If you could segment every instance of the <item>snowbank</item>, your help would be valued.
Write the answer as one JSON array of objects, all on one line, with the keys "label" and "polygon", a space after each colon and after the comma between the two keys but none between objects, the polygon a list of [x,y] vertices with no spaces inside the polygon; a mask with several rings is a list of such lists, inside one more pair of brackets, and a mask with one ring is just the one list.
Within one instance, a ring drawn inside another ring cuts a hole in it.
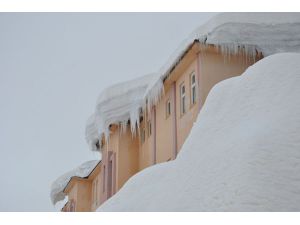
[{"label": "snowbank", "polygon": [[300,54],[292,53],[285,53],[270,56],[249,67],[242,76],[229,79],[219,83],[211,91],[193,127],[176,160],[166,163],[159,164],[144,170],[133,177],[124,185],[122,189],[100,207],[97,211],[300,211],[300,87]]},{"label": "snowbank", "polygon": [[51,193],[50,195],[52,203],[55,204],[59,201],[63,200],[66,196],[63,192],[65,188],[73,176],[74,177],[78,177],[83,178],[88,177],[91,172],[92,172],[99,162],[99,160],[92,160],[86,162],[82,164],[78,167],[61,176],[56,180],[55,180],[51,186]]},{"label": "snowbank", "polygon": [[255,57],[257,51],[261,52],[266,56],[280,52],[300,52],[300,13],[222,13],[217,15],[205,24],[201,26],[189,35],[161,68],[156,75],[146,76],[110,87],[100,94],[94,115],[88,120],[86,128],[86,138],[91,150],[98,150],[95,145],[103,133],[107,139],[109,136],[109,124],[120,123],[124,126],[130,118],[132,132],[135,133],[135,129],[139,126],[139,122],[138,118],[140,109],[146,107],[146,102],[148,102],[148,109],[158,101],[162,93],[163,87],[163,81],[170,71],[178,62],[186,50],[192,45],[195,40],[205,45],[211,44],[217,46],[222,53],[226,56],[232,53],[236,53],[242,49],[245,51],[245,57]]},{"label": "snowbank", "polygon": [[100,94],[96,104],[96,109],[94,114],[88,119],[86,127],[86,140],[89,145],[91,150],[98,150],[96,144],[103,133],[108,140],[109,136],[109,125],[114,124],[119,124],[120,122],[122,128],[126,127],[129,119],[131,122],[131,130],[133,134],[139,126],[139,118],[141,109],[146,109],[146,102],[149,102],[148,106],[157,102],[162,92],[163,84],[156,74],[149,74],[136,79],[114,85],[107,88]]}]

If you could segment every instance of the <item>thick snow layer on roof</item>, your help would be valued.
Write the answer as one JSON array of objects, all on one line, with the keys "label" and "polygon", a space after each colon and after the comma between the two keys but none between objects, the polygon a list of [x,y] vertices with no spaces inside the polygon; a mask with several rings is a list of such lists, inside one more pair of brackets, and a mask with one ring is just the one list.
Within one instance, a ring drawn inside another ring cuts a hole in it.
[{"label": "thick snow layer on roof", "polygon": [[212,89],[193,127],[176,160],[156,165],[142,171],[130,179],[119,192],[101,206],[97,211],[300,211],[300,87],[300,54],[292,53],[283,53],[269,56],[248,68],[242,76],[229,79],[219,83]]},{"label": "thick snow layer on roof", "polygon": [[71,179],[73,177],[77,177],[84,178],[88,176],[92,172],[99,162],[99,160],[93,160],[85,162],[78,167],[68,172],[61,176],[56,180],[55,180],[51,186],[51,193],[50,195],[52,203],[55,204],[59,201],[63,200],[66,196],[64,192],[63,192],[65,188]]},{"label": "thick snow layer on roof", "polygon": [[206,23],[198,28],[187,37],[163,66],[160,71],[161,76],[165,76],[170,70],[179,60],[181,56],[195,40],[199,41],[204,44],[210,44],[215,45],[226,55],[230,53],[236,53],[243,48],[249,57],[250,57],[256,54],[256,50],[262,52],[264,56],[282,52],[300,52],[300,13],[222,13],[218,14]]},{"label": "thick snow layer on roof", "polygon": [[86,138],[91,150],[97,150],[95,144],[103,132],[106,138],[109,136],[109,125],[118,122],[125,124],[129,118],[132,122],[130,127],[133,133],[138,123],[139,108],[145,107],[147,100],[150,107],[157,102],[162,93],[162,81],[172,68],[180,59],[182,55],[192,43],[196,40],[204,44],[211,44],[215,45],[225,54],[236,53],[243,48],[249,57],[256,55],[256,51],[262,52],[265,56],[280,52],[300,52],[300,13],[222,13],[217,15],[203,25],[198,28],[187,37],[158,72],[158,75],[147,76],[131,81],[115,85],[106,89],[100,96],[97,102],[95,114],[88,120],[86,128]]},{"label": "thick snow layer on roof", "polygon": [[107,88],[100,94],[96,104],[96,109],[94,114],[88,119],[86,127],[86,138],[91,150],[98,150],[95,145],[103,133],[107,139],[109,136],[109,125],[114,124],[121,124],[124,129],[130,119],[131,123],[131,129],[132,133],[135,133],[135,129],[139,126],[139,120],[140,110],[146,108],[146,102],[150,102],[148,105],[154,104],[158,99],[162,91],[163,87],[162,83],[157,74],[149,74],[136,79],[114,85]]},{"label": "thick snow layer on roof", "polygon": [[86,138],[91,150],[97,150],[95,145],[103,132],[108,139],[109,135],[109,125],[115,123],[122,123],[124,128],[129,118],[131,122],[131,130],[134,133],[139,124],[139,111],[141,107],[145,108],[147,100],[148,104],[148,109],[157,102],[162,93],[163,87],[162,81],[170,71],[178,62],[183,54],[194,41],[198,41],[203,44],[212,44],[218,47],[225,56],[232,53],[237,53],[243,48],[247,57],[254,57],[257,53],[257,51],[262,52],[264,56],[280,52],[300,52],[300,13],[222,13],[217,15],[203,25],[198,28],[187,37],[161,68],[156,75],[150,75],[142,77],[138,79],[122,83],[108,88],[100,94],[97,104],[95,114],[88,120],[86,128]]}]

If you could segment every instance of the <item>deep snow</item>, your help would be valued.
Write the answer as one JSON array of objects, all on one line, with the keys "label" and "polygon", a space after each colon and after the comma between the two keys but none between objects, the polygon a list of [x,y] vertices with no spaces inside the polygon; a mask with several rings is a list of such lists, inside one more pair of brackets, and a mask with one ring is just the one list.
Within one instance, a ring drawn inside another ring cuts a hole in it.
[{"label": "deep snow", "polygon": [[55,204],[59,201],[64,200],[66,196],[64,192],[63,191],[69,182],[72,178],[73,177],[77,177],[84,178],[86,177],[92,172],[99,162],[99,160],[91,160],[86,162],[85,162],[76,168],[64,174],[58,178],[52,183],[51,187],[51,191],[50,195],[52,203]]},{"label": "deep snow", "polygon": [[300,54],[292,53],[276,54],[265,58],[247,69],[243,75],[220,82],[211,91],[188,137],[176,159],[170,162],[159,164],[146,169],[129,179],[122,189],[100,207],[97,211],[300,211],[300,87]]},{"label": "deep snow", "polygon": [[221,13],[212,18],[211,20],[198,28],[187,37],[158,71],[157,73],[119,84],[109,87],[101,93],[96,104],[96,109],[94,113],[87,122],[86,129],[86,140],[91,150],[95,151],[98,150],[95,145],[103,133],[108,140],[109,136],[109,124],[120,124],[125,125],[130,118],[132,131],[133,135],[139,127],[139,113],[141,109],[150,109],[152,105],[156,104],[163,92],[163,79],[167,76],[169,72],[178,62],[183,54],[194,41],[198,41],[204,45],[213,44],[223,53],[225,57],[229,57],[231,53],[236,53],[244,49],[245,53],[245,57],[250,58],[255,56],[258,51],[262,52],[264,56],[280,52],[300,52],[300,13]]}]

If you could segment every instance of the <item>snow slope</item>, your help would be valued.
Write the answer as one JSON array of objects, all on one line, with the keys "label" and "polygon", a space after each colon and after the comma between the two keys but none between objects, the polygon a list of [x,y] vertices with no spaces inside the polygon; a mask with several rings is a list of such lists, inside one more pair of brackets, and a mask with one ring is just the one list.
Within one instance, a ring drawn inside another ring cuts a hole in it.
[{"label": "snow slope", "polygon": [[205,45],[212,44],[218,47],[222,53],[226,56],[232,53],[236,53],[242,49],[244,49],[246,53],[245,57],[254,57],[257,51],[263,52],[264,56],[280,52],[300,52],[300,13],[221,13],[212,18],[211,20],[198,28],[187,37],[156,74],[146,76],[130,81],[122,83],[109,87],[101,93],[98,99],[95,112],[89,119],[86,126],[86,140],[89,145],[91,150],[98,150],[95,145],[103,133],[108,140],[109,134],[109,125],[120,123],[124,126],[130,118],[131,124],[131,129],[134,134],[139,125],[139,110],[146,107],[146,102],[148,102],[148,109],[158,101],[163,92],[163,80],[178,62],[184,53],[195,40]]},{"label": "snow slope", "polygon": [[242,76],[229,79],[217,84],[212,90],[176,160],[151,167],[142,171],[130,179],[118,193],[100,207],[97,211],[300,211],[300,54],[292,53],[283,53],[269,56],[248,68]]},{"label": "snow slope", "polygon": [[50,195],[52,203],[55,204],[59,201],[63,200],[66,196],[64,192],[63,192],[65,188],[69,182],[72,178],[73,177],[77,177],[84,178],[88,176],[92,172],[99,162],[99,160],[93,160],[85,162],[78,167],[68,172],[61,176],[56,180],[55,180],[51,186],[51,191]]}]

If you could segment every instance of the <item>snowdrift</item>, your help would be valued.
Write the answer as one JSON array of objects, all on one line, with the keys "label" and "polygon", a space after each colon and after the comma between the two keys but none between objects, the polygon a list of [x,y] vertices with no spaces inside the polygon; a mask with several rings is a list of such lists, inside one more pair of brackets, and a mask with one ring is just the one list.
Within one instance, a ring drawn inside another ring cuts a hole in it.
[{"label": "snowdrift", "polygon": [[292,53],[282,53],[267,57],[247,69],[243,75],[220,82],[211,91],[193,127],[176,160],[156,165],[142,171],[130,179],[119,192],[100,207],[97,211],[300,211],[300,54]]},{"label": "snowdrift", "polygon": [[96,104],[96,109],[94,113],[87,122],[86,129],[86,140],[89,145],[91,150],[96,151],[98,150],[95,145],[103,133],[108,140],[109,136],[109,125],[121,123],[124,127],[130,118],[132,134],[139,126],[139,111],[146,108],[146,104],[148,109],[157,102],[162,94],[163,88],[163,80],[180,60],[182,56],[193,42],[197,41],[203,44],[203,46],[212,45],[216,46],[225,57],[235,54],[242,50],[247,58],[255,57],[257,51],[262,52],[265,57],[274,53],[285,52],[300,52],[300,13],[222,13],[217,15],[203,25],[196,29],[183,41],[169,58],[157,72],[151,76],[145,76],[138,79],[122,83],[108,88],[101,93]]},{"label": "snowdrift", "polygon": [[73,177],[77,177],[84,178],[89,176],[89,175],[94,169],[100,161],[98,160],[91,160],[86,162],[85,162],[76,168],[66,173],[58,178],[52,183],[51,187],[51,191],[50,195],[52,203],[55,204],[59,201],[63,200],[66,196],[64,192],[63,192],[65,188],[69,182],[72,178]]}]

